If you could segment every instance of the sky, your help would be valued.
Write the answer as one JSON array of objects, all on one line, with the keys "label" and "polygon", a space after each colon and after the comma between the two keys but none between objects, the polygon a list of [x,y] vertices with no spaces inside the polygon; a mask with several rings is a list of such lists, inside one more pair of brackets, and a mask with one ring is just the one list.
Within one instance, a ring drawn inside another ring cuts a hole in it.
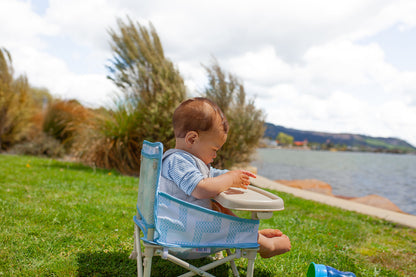
[{"label": "sky", "polygon": [[294,0],[290,1],[200,0],[117,0],[0,0],[0,46],[11,52],[15,75],[26,74],[31,85],[48,89],[52,95],[65,99],[77,99],[87,106],[93,107],[110,105],[117,89],[107,77],[112,54],[108,29],[117,30],[117,18],[127,22],[127,17],[144,26],[154,25],[162,43],[166,55],[177,67],[185,81],[189,96],[197,96],[206,87],[207,75],[202,65],[210,65],[214,57],[225,71],[238,77],[244,85],[246,93],[265,114],[267,122],[295,129],[341,133],[351,133],[382,137],[398,137],[416,146],[416,50],[416,0],[334,0],[320,1]]}]

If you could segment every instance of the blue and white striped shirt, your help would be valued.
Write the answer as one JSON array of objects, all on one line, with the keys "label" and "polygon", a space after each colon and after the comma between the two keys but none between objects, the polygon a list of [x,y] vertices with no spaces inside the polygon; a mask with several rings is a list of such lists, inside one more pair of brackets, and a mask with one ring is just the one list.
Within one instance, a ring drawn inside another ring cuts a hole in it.
[{"label": "blue and white striped shirt", "polygon": [[229,171],[227,170],[221,170],[208,166],[201,160],[195,156],[185,151],[177,149],[171,149],[166,151],[163,157],[161,177],[159,190],[185,201],[207,208],[211,209],[211,199],[197,199],[191,195],[193,191],[201,180],[211,177],[216,177]]}]

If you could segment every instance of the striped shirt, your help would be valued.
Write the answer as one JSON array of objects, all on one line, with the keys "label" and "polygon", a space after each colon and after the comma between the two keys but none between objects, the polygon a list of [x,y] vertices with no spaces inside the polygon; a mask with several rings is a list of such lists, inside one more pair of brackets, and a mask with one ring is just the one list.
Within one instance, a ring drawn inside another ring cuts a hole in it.
[{"label": "striped shirt", "polygon": [[177,149],[171,149],[166,151],[163,157],[161,177],[159,190],[185,201],[207,208],[211,209],[211,199],[198,199],[192,196],[193,191],[201,180],[211,177],[216,177],[229,171],[227,170],[219,170],[207,165],[201,160],[195,156],[185,151]]}]

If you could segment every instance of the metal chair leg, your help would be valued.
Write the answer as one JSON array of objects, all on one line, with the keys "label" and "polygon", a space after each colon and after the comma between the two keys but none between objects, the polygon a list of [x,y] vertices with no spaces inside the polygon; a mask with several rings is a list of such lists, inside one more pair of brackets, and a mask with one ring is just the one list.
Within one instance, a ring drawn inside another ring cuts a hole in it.
[{"label": "metal chair leg", "polygon": [[129,258],[129,259],[136,260],[138,253],[137,254],[136,239],[136,235],[137,229],[138,229],[136,225],[134,223],[134,232],[133,237],[134,239],[133,250],[130,255]]},{"label": "metal chair leg", "polygon": [[145,250],[143,263],[143,267],[144,277],[150,277],[151,275],[152,259],[154,255],[154,247],[149,246],[145,246]]},{"label": "metal chair leg", "polygon": [[[234,260],[231,260],[230,263],[233,274],[233,276],[238,277],[239,275],[236,265]],[[230,256],[232,254],[230,249],[226,249],[227,255]]]},{"label": "metal chair leg", "polygon": [[135,253],[137,265],[137,276],[139,277],[143,277],[143,260],[141,248],[140,237],[140,229],[135,224],[134,237],[134,249],[132,254],[130,255],[132,256],[134,255],[134,251]]},{"label": "metal chair leg", "polygon": [[244,251],[248,252],[246,254],[247,260],[248,258],[247,273],[246,277],[250,277],[254,276],[254,265],[257,253],[257,249],[248,249]]}]

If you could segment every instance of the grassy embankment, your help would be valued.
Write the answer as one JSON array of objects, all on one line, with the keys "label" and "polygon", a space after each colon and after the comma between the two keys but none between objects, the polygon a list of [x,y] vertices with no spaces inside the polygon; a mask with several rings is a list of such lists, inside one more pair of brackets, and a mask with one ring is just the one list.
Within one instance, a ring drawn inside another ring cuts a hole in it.
[{"label": "grassy embankment", "polygon": [[[132,217],[135,212],[138,178],[122,176],[117,173],[104,170],[96,170],[77,164],[33,157],[0,155],[0,275],[5,276],[136,276],[136,263],[128,259],[133,243],[132,233],[133,229]],[[288,194],[277,192],[285,201],[286,210],[276,213],[272,219],[261,221],[261,228],[271,228],[278,227],[291,238],[292,252],[269,259],[256,259],[255,276],[305,276],[309,262],[330,265],[341,270],[355,272],[357,276],[416,276],[416,230],[396,225],[385,221],[298,198]],[[181,270],[174,266],[168,266],[164,260],[158,260],[153,276],[174,276]],[[224,265],[214,273],[220,276],[232,276],[230,268]],[[237,264],[242,274],[245,272],[245,265],[243,260]]]}]

